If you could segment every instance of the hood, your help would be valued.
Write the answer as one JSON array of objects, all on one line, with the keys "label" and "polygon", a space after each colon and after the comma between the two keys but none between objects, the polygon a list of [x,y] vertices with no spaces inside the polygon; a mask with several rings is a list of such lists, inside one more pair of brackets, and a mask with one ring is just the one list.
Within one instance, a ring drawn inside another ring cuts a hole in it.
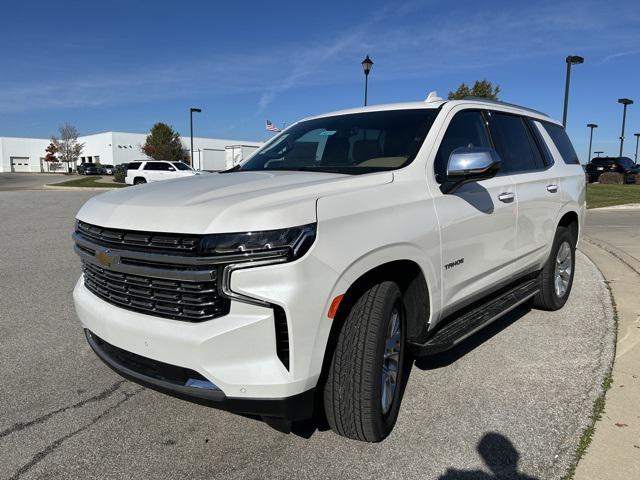
[{"label": "hood", "polygon": [[265,172],[238,172],[218,174],[206,174],[124,188],[93,197],[78,212],[77,219],[99,226],[131,230],[201,234],[208,233],[224,233],[283,228],[316,222],[316,202],[318,198],[348,190],[366,188],[391,182],[393,178],[392,172],[384,172],[362,175],[347,175],[317,172],[269,171]]}]

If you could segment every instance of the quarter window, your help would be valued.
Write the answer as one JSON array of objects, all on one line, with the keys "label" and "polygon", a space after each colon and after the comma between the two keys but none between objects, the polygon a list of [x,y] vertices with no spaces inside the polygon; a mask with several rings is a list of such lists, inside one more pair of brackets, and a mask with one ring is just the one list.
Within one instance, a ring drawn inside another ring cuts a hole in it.
[{"label": "quarter window", "polygon": [[434,169],[436,175],[436,179],[439,183],[443,183],[446,179],[446,170],[449,157],[452,151],[460,147],[491,147],[491,145],[486,128],[486,123],[482,114],[478,111],[464,111],[455,115],[447,128],[435,158]]},{"label": "quarter window", "polygon": [[553,141],[563,159],[566,164],[580,164],[578,157],[564,128],[558,125],[542,122],[543,126]]},{"label": "quarter window", "polygon": [[540,169],[544,168],[543,160],[536,144],[528,128],[521,117],[515,115],[505,114],[497,112],[491,112],[490,117],[490,129],[497,151],[500,156],[502,161],[500,173],[516,173]]}]

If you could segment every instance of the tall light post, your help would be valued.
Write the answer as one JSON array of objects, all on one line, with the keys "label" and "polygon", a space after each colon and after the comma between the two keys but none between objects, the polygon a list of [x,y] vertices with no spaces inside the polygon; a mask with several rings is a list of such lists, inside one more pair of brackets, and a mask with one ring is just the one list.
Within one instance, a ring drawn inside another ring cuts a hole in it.
[{"label": "tall light post", "polygon": [[633,100],[626,98],[621,98],[617,100],[619,104],[620,102],[623,106],[623,116],[621,133],[620,140],[620,147],[619,156],[621,157],[623,153],[624,135],[626,119],[627,106],[633,104]]},{"label": "tall light post", "polygon": [[605,153],[602,151],[595,151],[594,154],[596,154],[598,158],[599,158],[602,153]]},{"label": "tall light post", "polygon": [[364,102],[364,106],[367,106],[368,92],[368,77],[373,65],[373,61],[370,59],[368,55],[367,55],[365,59],[361,62],[365,76],[365,81]]},{"label": "tall light post", "polygon": [[570,81],[571,70],[571,66],[575,64],[580,64],[584,63],[584,58],[580,56],[572,55],[566,56],[566,65],[567,63],[566,71],[566,75],[565,92],[564,99],[563,122],[563,126],[567,127],[566,126],[567,122],[567,116],[569,95]]},{"label": "tall light post", "polygon": [[193,169],[194,158],[193,155],[194,151],[193,140],[193,114],[194,112],[198,113],[202,112],[200,108],[196,108],[192,107],[190,109],[190,145],[191,165]]},{"label": "tall light post", "polygon": [[588,164],[591,160],[591,156],[592,144],[593,132],[594,128],[596,128],[599,126],[596,124],[591,123],[587,124],[587,127],[590,128],[590,133],[589,152],[587,162]]},{"label": "tall light post", "polygon": [[640,133],[634,133],[634,136],[636,137],[636,141],[635,158],[635,162],[634,162],[637,166],[638,162],[638,147],[640,139]]}]

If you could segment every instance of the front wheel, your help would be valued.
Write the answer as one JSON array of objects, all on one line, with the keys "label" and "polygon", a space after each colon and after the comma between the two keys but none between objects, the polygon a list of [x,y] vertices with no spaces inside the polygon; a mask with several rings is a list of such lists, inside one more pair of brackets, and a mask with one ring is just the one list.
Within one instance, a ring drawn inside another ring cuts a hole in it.
[{"label": "front wheel", "polygon": [[373,286],[363,293],[350,310],[340,333],[323,390],[325,413],[330,427],[337,433],[348,438],[370,442],[380,442],[391,432],[396,422],[402,397],[403,366],[405,355],[405,336],[406,324],[401,293],[397,285],[389,280]]},{"label": "front wheel", "polygon": [[558,227],[550,255],[545,265],[539,275],[539,281],[540,291],[534,298],[533,303],[533,307],[545,310],[557,310],[563,307],[569,296],[572,286],[574,276],[575,264],[575,246],[576,240],[569,229],[565,227]]}]

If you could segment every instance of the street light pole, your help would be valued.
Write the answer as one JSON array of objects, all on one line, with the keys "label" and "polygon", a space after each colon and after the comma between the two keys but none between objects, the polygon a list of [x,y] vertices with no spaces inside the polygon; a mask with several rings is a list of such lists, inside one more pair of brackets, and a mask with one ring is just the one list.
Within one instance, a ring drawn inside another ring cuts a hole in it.
[{"label": "street light pole", "polygon": [[591,160],[591,155],[592,145],[593,131],[595,127],[596,129],[599,125],[591,123],[586,125],[588,126],[586,127],[590,128],[590,133],[589,152],[587,162],[588,164]]},{"label": "street light pole", "polygon": [[620,102],[623,106],[623,116],[621,133],[620,140],[620,146],[619,157],[622,157],[623,153],[624,136],[626,117],[627,106],[633,104],[633,100],[626,98],[621,98],[617,100],[619,104]]},{"label": "street light pole", "polygon": [[638,147],[640,139],[640,133],[634,133],[634,136],[636,137],[636,141],[635,158],[635,162],[634,162],[637,166],[638,162]]},{"label": "street light pole", "polygon": [[584,58],[580,56],[572,55],[566,56],[566,65],[567,63],[566,72],[565,92],[564,99],[563,120],[562,124],[566,127],[567,121],[567,116],[569,95],[571,68],[572,64],[580,64],[584,63]]},{"label": "street light pole", "polygon": [[194,151],[193,140],[193,114],[194,112],[198,113],[202,112],[200,108],[196,108],[192,107],[190,109],[190,145],[191,165],[192,169],[193,167],[194,159],[193,155]]},{"label": "street light pole", "polygon": [[373,61],[370,59],[368,55],[366,55],[366,57],[361,63],[365,76],[365,81],[364,102],[364,106],[367,106],[368,94],[368,77],[373,65]]}]

